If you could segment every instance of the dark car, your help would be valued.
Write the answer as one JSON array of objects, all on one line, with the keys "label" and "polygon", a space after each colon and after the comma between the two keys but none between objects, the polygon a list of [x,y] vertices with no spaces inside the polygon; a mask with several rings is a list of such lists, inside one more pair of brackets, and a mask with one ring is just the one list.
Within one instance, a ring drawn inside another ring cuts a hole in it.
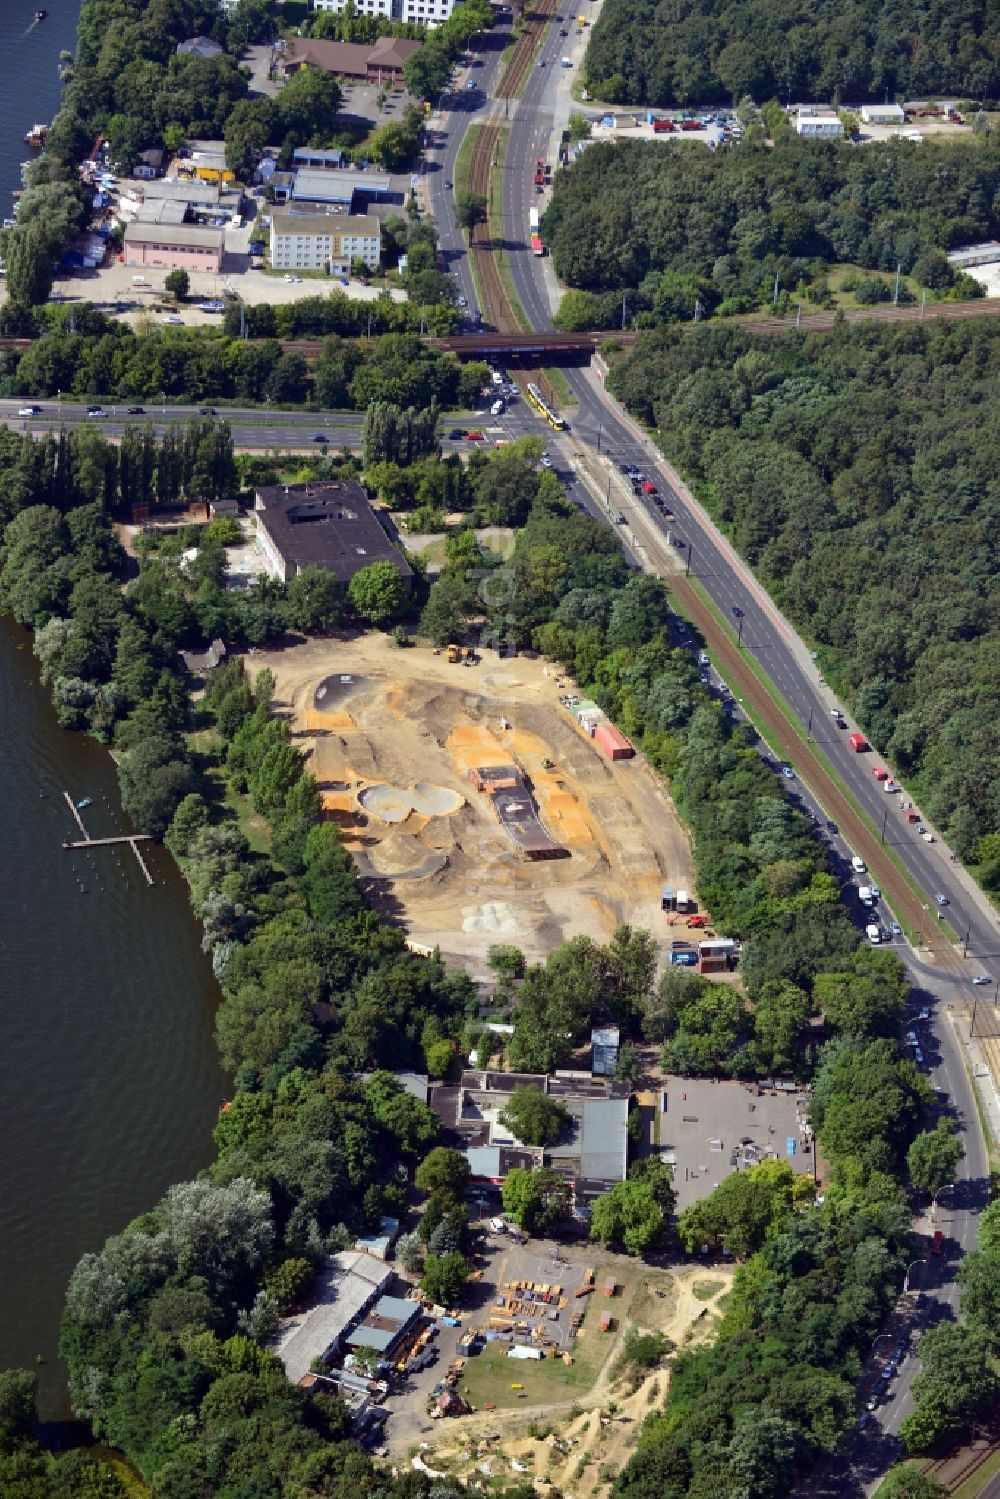
[{"label": "dark car", "polygon": [[465,433],[464,429],[455,428],[450,430],[447,435],[449,441],[457,441],[465,439]]},{"label": "dark car", "polygon": [[206,406],[199,408],[199,412],[201,415],[212,416],[218,415],[216,408],[210,406]]},{"label": "dark car", "polygon": [[326,443],[330,440],[327,435],[322,433],[318,433],[313,436],[312,441],[315,443]]},{"label": "dark car", "polygon": [[131,415],[136,415],[145,414],[145,407],[138,405],[134,406],[130,406],[126,408],[126,414]]}]

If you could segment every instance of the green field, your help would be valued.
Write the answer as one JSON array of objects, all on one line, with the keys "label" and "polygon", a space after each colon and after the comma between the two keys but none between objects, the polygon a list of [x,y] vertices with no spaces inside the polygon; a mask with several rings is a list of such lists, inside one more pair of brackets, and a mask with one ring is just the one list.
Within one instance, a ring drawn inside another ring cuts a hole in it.
[{"label": "green field", "polygon": [[[565,1401],[584,1395],[593,1385],[617,1337],[623,1312],[629,1298],[620,1296],[609,1301],[596,1292],[588,1297],[585,1318],[572,1351],[573,1364],[565,1364],[561,1356],[537,1361],[509,1359],[505,1353],[492,1350],[503,1345],[489,1345],[477,1355],[469,1359],[459,1385],[460,1391],[478,1410],[491,1403],[501,1409]],[[601,1313],[613,1310],[615,1325],[612,1334],[602,1334],[599,1325]],[[596,1266],[595,1283],[600,1286],[607,1267]],[[518,1384],[523,1385],[523,1392],[511,1387]]]}]

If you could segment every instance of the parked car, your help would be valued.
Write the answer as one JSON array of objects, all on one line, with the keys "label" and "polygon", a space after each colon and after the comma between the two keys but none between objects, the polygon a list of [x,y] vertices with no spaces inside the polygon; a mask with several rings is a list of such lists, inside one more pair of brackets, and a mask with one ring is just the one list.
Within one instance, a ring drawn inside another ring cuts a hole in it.
[{"label": "parked car", "polygon": [[795,779],[795,773],[791,766],[784,764],[780,767],[782,775],[789,780]]},{"label": "parked car", "polygon": [[993,982],[991,975],[983,973],[976,976],[972,979],[972,984],[978,986],[983,985],[987,985]]},{"label": "parked car", "polygon": [[453,441],[461,440],[465,437],[465,433],[463,429],[454,428],[447,433],[448,440]]},{"label": "parked car", "polygon": [[469,441],[476,442],[484,441],[484,435],[481,431],[475,430],[465,431],[465,439]]}]

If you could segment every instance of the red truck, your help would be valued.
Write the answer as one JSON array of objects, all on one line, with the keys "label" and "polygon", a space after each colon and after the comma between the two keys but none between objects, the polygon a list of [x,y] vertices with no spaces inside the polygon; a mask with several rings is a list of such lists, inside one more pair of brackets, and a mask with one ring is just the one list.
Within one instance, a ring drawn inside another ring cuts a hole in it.
[{"label": "red truck", "polygon": [[862,752],[868,750],[869,746],[864,736],[860,733],[854,733],[849,736],[849,743],[852,749],[856,752]]},{"label": "red truck", "polygon": [[656,134],[673,132],[675,127],[672,119],[654,119],[653,124],[653,133]]},{"label": "red truck", "polygon": [[943,1232],[939,1229],[934,1232],[931,1247],[931,1253],[936,1256],[941,1256],[943,1248]]}]

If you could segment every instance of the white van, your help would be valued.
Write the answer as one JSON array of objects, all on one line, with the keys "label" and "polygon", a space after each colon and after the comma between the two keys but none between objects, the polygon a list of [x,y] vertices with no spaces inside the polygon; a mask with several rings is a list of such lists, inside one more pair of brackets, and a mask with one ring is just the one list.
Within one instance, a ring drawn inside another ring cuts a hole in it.
[{"label": "white van", "polygon": [[873,923],[866,926],[866,934],[869,941],[872,945],[879,945],[881,938],[881,934],[879,926]]},{"label": "white van", "polygon": [[854,872],[861,874],[866,872],[866,866],[864,862],[856,853],[852,858],[851,862]]},{"label": "white van", "polygon": [[492,416],[496,417],[502,414],[505,408],[504,402],[501,399],[492,404],[491,408],[490,408]]}]

